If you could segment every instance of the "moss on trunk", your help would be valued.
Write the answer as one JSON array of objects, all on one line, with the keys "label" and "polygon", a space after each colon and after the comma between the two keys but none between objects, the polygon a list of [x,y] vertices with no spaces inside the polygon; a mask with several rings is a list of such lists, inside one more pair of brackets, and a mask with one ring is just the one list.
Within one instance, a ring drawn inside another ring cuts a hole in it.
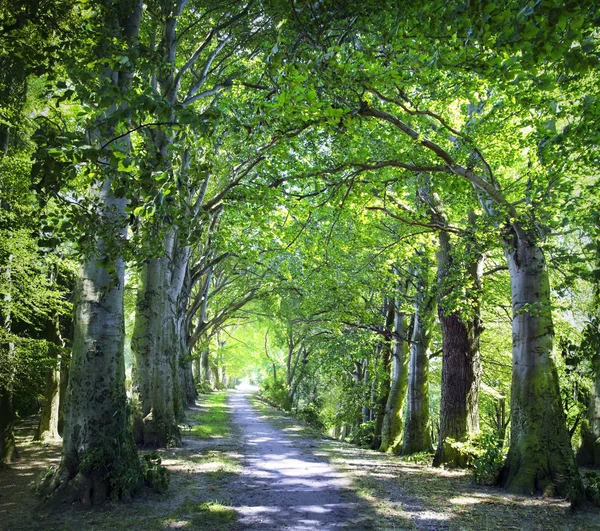
[{"label": "moss on trunk", "polygon": [[510,271],[513,313],[513,368],[511,394],[511,438],[508,456],[502,471],[500,483],[511,492],[567,495],[575,502],[581,501],[583,494],[581,481],[575,463],[561,402],[557,370],[552,356],[554,335],[551,308],[549,281],[543,251],[536,243],[534,236],[515,224],[511,238],[506,241],[505,251]]}]

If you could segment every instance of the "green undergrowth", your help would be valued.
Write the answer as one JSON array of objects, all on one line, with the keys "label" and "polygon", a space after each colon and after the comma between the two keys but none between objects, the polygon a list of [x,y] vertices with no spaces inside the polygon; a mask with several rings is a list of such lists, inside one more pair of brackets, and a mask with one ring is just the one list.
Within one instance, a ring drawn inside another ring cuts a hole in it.
[{"label": "green undergrowth", "polygon": [[181,510],[186,516],[190,516],[189,521],[185,528],[208,530],[209,531],[219,531],[230,528],[234,521],[237,520],[237,514],[231,506],[229,502],[221,500],[207,501],[199,503],[187,498],[181,508]]},{"label": "green undergrowth", "polygon": [[191,427],[191,434],[196,437],[204,439],[213,437],[224,438],[231,437],[230,416],[227,405],[227,392],[215,392],[213,393],[201,395],[199,400],[203,409],[202,413],[194,414],[189,416],[196,424]]}]

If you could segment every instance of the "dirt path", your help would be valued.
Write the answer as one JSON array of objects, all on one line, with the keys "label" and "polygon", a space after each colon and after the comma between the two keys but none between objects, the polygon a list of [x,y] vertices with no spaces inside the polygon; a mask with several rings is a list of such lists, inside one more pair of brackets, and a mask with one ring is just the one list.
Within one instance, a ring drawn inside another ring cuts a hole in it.
[{"label": "dirt path", "polygon": [[348,489],[349,482],[343,473],[337,472],[321,457],[314,454],[315,442],[305,439],[292,439],[281,430],[271,425],[250,404],[248,394],[242,391],[233,391],[228,401],[233,414],[233,421],[243,439],[244,469],[232,487],[231,497],[236,510],[241,515],[237,525],[245,529],[311,530],[316,529],[371,529],[368,517],[368,507]]}]

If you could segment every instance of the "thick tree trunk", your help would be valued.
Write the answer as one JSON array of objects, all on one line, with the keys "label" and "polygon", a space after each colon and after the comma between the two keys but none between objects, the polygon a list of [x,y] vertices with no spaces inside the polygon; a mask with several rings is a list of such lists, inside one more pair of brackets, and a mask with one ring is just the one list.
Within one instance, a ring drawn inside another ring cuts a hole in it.
[{"label": "thick tree trunk", "polygon": [[523,493],[545,492],[551,494],[568,494],[575,503],[581,499],[582,491],[581,482],[575,462],[561,402],[557,371],[552,355],[554,335],[551,308],[549,281],[543,251],[536,243],[535,237],[515,224],[513,238],[505,243],[505,251],[510,273],[513,311],[513,369],[511,395],[511,440],[508,456],[501,474],[501,484],[512,492]]},{"label": "thick tree trunk", "polygon": [[201,351],[200,359],[201,369],[201,383],[210,385],[211,381],[210,368],[209,354],[209,350],[206,348]]},{"label": "thick tree trunk", "polygon": [[449,293],[448,278],[452,263],[450,238],[448,233],[439,232],[440,248],[438,255],[438,281],[441,295],[438,304],[438,313],[442,334],[442,378],[440,412],[440,426],[437,450],[433,463],[435,467],[444,464],[452,466],[466,466],[465,458],[451,446],[449,439],[462,442],[467,440],[469,436],[479,431],[478,404],[478,397],[481,374],[479,343],[481,327],[479,313],[479,290],[481,286],[482,270],[482,258],[476,254],[466,271],[467,297],[472,301],[473,315],[467,315],[456,312],[447,313],[445,299]]},{"label": "thick tree trunk", "polygon": [[[382,435],[387,403],[389,398],[391,383],[390,372],[392,353],[392,347],[389,340],[383,338],[378,346],[379,354],[379,358],[382,369],[381,373],[383,377],[381,382],[376,382],[380,385],[374,385],[374,402],[376,406],[374,412],[375,424],[374,435],[371,447],[373,449],[380,449],[382,441]],[[385,316],[384,330],[391,331],[395,321],[395,304],[393,299],[387,298],[384,303],[383,309]]]},{"label": "thick tree trunk", "polygon": [[[96,185],[97,212],[101,230],[93,252],[88,254],[79,271],[74,304],[74,335],[69,379],[61,464],[57,470],[47,475],[42,486],[42,492],[52,495],[55,500],[70,501],[80,500],[86,506],[103,503],[107,498],[127,498],[143,484],[143,476],[131,430],[125,386],[124,337],[124,311],[123,298],[125,265],[119,254],[120,242],[126,239],[126,200],[115,195],[112,189],[112,172],[108,157],[101,166],[107,173]],[[142,13],[142,3],[135,0],[117,3],[106,2],[99,11],[104,18],[102,28],[107,30],[106,36],[120,41],[132,51],[137,51],[137,41]],[[118,109],[111,104],[99,121],[99,129],[90,134],[92,141],[110,150],[119,145],[127,151],[131,145],[127,135],[109,147],[104,142],[115,137],[115,131],[107,118]],[[126,95],[131,87],[132,73],[123,65],[118,72],[103,66],[99,79],[101,86]],[[127,103],[123,102],[119,108],[124,109]]]},{"label": "thick tree trunk", "polygon": [[432,320],[432,301],[427,292],[426,282],[420,281],[417,287],[417,292],[415,296],[413,327],[410,349],[409,376],[402,454],[407,455],[418,452],[431,450],[432,445],[429,427],[429,385],[428,381],[429,371],[429,348]]},{"label": "thick tree trunk", "polygon": [[[125,383],[123,294],[124,280],[124,263],[122,259],[106,256],[113,267],[111,271],[99,264],[106,252],[104,242],[98,242],[98,255],[90,257],[80,268],[76,291],[74,324],[75,328],[63,439],[63,455],[60,467],[55,473],[47,476],[43,490],[60,500],[69,501],[79,500],[86,505],[103,503],[109,496],[127,498],[142,482],[141,470],[129,423]],[[113,197],[110,181],[105,181],[99,195],[104,215],[116,222],[125,219],[125,200]]]},{"label": "thick tree trunk", "polygon": [[11,393],[7,390],[0,390],[0,467],[4,464],[11,463],[16,456],[16,448],[13,430],[16,417],[13,404],[13,398]]},{"label": "thick tree trunk", "polygon": [[589,405],[586,418],[581,428],[581,443],[577,453],[577,461],[580,465],[589,466],[600,466],[600,376],[596,376],[591,392]]},{"label": "thick tree trunk", "polygon": [[162,447],[168,444],[177,444],[180,438],[179,430],[175,414],[175,386],[176,364],[172,358],[172,351],[164,348],[165,340],[169,337],[166,292],[167,256],[160,259],[148,259],[143,266],[136,307],[136,318],[131,342],[134,362],[132,371],[134,406],[134,433],[136,442],[145,446]]},{"label": "thick tree trunk", "polygon": [[70,357],[69,352],[62,352],[61,357],[59,371],[60,375],[59,390],[59,406],[57,426],[59,436],[62,436],[64,431],[65,415],[69,377]]},{"label": "thick tree trunk", "polygon": [[402,300],[398,300],[396,304],[394,324],[394,331],[397,337],[392,350],[390,391],[385,408],[382,429],[380,451],[396,452],[401,444],[402,420],[402,410],[406,396],[408,383],[409,343],[406,339],[408,335],[406,314],[398,311]]}]

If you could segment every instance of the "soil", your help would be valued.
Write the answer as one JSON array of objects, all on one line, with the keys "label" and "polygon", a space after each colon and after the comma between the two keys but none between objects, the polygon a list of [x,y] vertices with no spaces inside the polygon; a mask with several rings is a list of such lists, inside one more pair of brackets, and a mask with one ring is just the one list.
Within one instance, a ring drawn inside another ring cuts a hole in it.
[{"label": "soil", "polygon": [[293,439],[267,421],[250,403],[247,393],[235,391],[230,396],[234,422],[243,438],[244,469],[237,483],[232,486],[232,497],[235,502],[236,510],[240,515],[239,523],[244,529],[309,531],[315,529],[374,529],[369,513],[369,505],[350,490],[350,481],[343,472],[337,471],[327,462],[326,458],[315,454],[316,443],[314,439]]}]

